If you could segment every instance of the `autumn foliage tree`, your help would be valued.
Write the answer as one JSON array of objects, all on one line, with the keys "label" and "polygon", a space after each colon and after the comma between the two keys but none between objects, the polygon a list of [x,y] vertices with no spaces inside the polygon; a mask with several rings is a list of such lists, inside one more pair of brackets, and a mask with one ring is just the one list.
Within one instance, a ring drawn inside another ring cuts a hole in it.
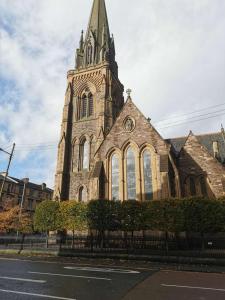
[{"label": "autumn foliage tree", "polygon": [[39,232],[46,233],[46,246],[48,249],[48,240],[49,232],[58,230],[60,225],[59,222],[59,203],[51,200],[47,200],[42,202],[37,206],[34,217],[34,226],[35,230]]},{"label": "autumn foliage tree", "polygon": [[23,249],[23,247],[26,234],[29,234],[33,232],[33,222],[30,214],[24,210],[22,210],[19,206],[15,206],[17,207],[10,208],[0,213],[0,232],[7,233],[16,232],[22,234],[21,242],[20,247],[19,254]]},{"label": "autumn foliage tree", "polygon": [[59,211],[59,217],[60,221],[59,222],[59,226],[61,230],[71,231],[72,233],[72,249],[74,246],[75,231],[80,232],[87,230],[88,227],[87,222],[87,211],[86,204],[81,202],[73,201],[66,201],[60,203]]}]

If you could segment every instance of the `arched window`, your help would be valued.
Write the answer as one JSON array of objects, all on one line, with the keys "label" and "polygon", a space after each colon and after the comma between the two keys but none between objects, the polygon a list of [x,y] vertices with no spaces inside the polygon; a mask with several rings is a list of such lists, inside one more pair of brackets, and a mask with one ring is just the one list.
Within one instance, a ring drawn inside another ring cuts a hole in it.
[{"label": "arched window", "polygon": [[112,171],[111,175],[112,187],[112,200],[117,201],[115,200],[119,200],[119,159],[117,154],[115,154],[112,156],[111,163],[111,167]]},{"label": "arched window", "polygon": [[204,176],[201,176],[200,178],[200,182],[201,192],[202,196],[207,196],[207,190],[206,181]]},{"label": "arched window", "polygon": [[131,147],[127,150],[126,164],[127,166],[127,199],[130,200],[136,200],[136,179],[135,160],[135,156],[133,151]]},{"label": "arched window", "polygon": [[79,118],[81,119],[86,118],[92,116],[94,112],[94,107],[93,96],[90,92],[89,94],[86,93],[82,95],[79,111]]},{"label": "arched window", "polygon": [[191,196],[196,196],[196,191],[195,178],[194,177],[190,177],[189,181],[190,179],[190,192]]},{"label": "arched window", "polygon": [[85,93],[82,98],[81,109],[81,115],[80,113],[81,118],[85,118],[87,115],[87,97]]},{"label": "arched window", "polygon": [[143,159],[144,177],[144,186],[145,200],[152,200],[153,198],[153,193],[152,176],[151,158],[151,154],[146,150],[143,155]]},{"label": "arched window", "polygon": [[89,168],[89,144],[86,139],[81,143],[80,148],[80,169],[83,170],[88,170]]},{"label": "arched window", "polygon": [[79,193],[79,201],[82,202],[86,202],[87,200],[87,191],[86,187],[82,186],[81,188],[80,186]]},{"label": "arched window", "polygon": [[76,154],[75,156],[76,152],[76,146],[75,142],[73,142],[72,147],[72,165],[71,163],[72,172],[74,172],[76,165]]},{"label": "arched window", "polygon": [[88,116],[92,116],[93,114],[94,109],[93,104],[93,95],[90,93],[89,92],[88,99]]}]

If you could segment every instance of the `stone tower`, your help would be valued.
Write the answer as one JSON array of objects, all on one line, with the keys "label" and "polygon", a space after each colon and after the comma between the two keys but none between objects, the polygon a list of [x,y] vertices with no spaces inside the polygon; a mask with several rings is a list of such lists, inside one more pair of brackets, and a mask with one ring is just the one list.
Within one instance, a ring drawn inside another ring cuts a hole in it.
[{"label": "stone tower", "polygon": [[115,53],[114,38],[110,34],[106,9],[105,0],[94,0],[87,30],[85,37],[82,30],[79,46],[76,52],[75,69],[68,72],[67,77],[68,84],[66,92],[61,129],[61,135],[58,147],[58,154],[57,167],[55,179],[55,199],[66,200],[75,200],[86,201],[104,196],[104,190],[101,190],[99,179],[101,168],[100,162],[95,161],[94,156],[98,148],[113,125],[116,118],[124,105],[123,93],[124,89],[118,78],[118,68],[115,58]]}]

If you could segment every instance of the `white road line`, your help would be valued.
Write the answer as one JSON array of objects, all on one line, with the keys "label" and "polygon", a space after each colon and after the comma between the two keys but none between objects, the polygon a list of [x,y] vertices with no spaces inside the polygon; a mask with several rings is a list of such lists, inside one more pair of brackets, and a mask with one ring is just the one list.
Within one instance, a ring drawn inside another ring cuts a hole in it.
[{"label": "white road line", "polygon": [[50,299],[67,300],[76,300],[76,299],[60,297],[48,295],[41,294],[37,294],[31,293],[23,292],[8,290],[0,289],[0,292],[7,293],[22,295],[33,296],[33,297],[46,298]]},{"label": "white road line", "polygon": [[[68,262],[56,261],[37,260],[27,259],[9,258],[4,257],[0,257],[0,260],[10,261],[14,262],[13,261],[27,262],[36,263],[51,264],[64,265],[68,265]],[[159,268],[152,268],[136,267],[135,265],[135,269],[140,270],[145,270],[149,271],[154,270],[152,271],[159,270]],[[79,265],[87,267],[91,267],[93,266],[92,264],[82,263],[84,264],[78,263],[74,263],[70,262],[70,264],[75,265]],[[121,267],[125,268],[123,269],[125,270],[129,268],[125,266],[114,266],[115,269],[120,269]],[[108,267],[107,265],[97,264],[98,267],[104,267],[102,268]]]},{"label": "white road line", "polygon": [[217,291],[221,292],[225,292],[225,289],[210,288],[204,287],[191,286],[187,286],[173,285],[161,284],[161,286],[166,287],[171,287],[180,288],[193,289],[206,290]]},{"label": "white road line", "polygon": [[9,277],[4,276],[0,276],[0,279],[8,280],[21,281],[27,282],[38,283],[46,283],[46,281],[42,280],[36,280],[23,278]]},{"label": "white road line", "polygon": [[66,274],[60,274],[50,273],[34,272],[29,271],[28,273],[31,274],[43,275],[50,276],[67,277],[76,278],[81,278],[88,279],[99,280],[112,281],[112,279],[108,278],[93,277],[85,276],[72,275]]},{"label": "white road line", "polygon": [[114,273],[131,274],[139,274],[140,272],[138,271],[122,269],[118,269],[104,268],[100,268],[84,267],[72,267],[66,266],[68,267],[64,267],[64,269],[73,270],[83,271],[94,272],[110,273]]}]

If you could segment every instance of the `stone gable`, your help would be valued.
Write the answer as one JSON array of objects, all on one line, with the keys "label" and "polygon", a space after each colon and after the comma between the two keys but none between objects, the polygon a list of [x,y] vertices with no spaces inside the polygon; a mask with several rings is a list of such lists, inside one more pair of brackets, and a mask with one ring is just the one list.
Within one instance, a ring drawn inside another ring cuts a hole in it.
[{"label": "stone gable", "polygon": [[207,175],[208,181],[209,186],[211,190],[211,194],[217,197],[222,196],[225,192],[222,182],[225,177],[225,169],[219,161],[211,155],[205,147],[199,143],[198,139],[192,134],[190,134],[186,141],[185,145],[181,151],[179,158],[179,168],[181,176],[181,180],[184,181],[186,176],[192,175],[194,176]]},{"label": "stone gable", "polygon": [[[112,128],[101,145],[96,155],[103,161],[106,156],[107,152],[111,149],[115,147],[121,149],[127,142],[131,141],[135,143],[140,147],[146,143],[152,145],[158,154],[164,154],[168,153],[170,147],[159,134],[150,123],[139,110],[135,105],[129,97],[121,112]],[[134,130],[130,132],[127,131],[124,126],[124,122],[128,116],[134,120],[135,126]]]}]

